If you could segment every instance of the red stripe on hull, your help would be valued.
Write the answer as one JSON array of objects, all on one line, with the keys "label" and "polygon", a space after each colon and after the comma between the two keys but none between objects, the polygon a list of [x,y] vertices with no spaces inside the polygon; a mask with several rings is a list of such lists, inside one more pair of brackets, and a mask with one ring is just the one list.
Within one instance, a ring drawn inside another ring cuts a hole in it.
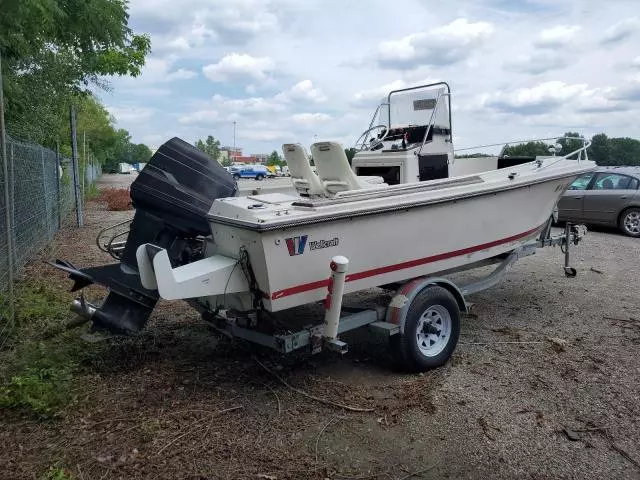
[{"label": "red stripe on hull", "polygon": [[[537,227],[528,231],[498,240],[458,250],[435,255],[418,259],[368,270],[346,275],[346,282],[359,280],[400,270],[407,269],[472,253],[508,243],[512,241],[519,240],[537,232],[542,227]],[[289,296],[321,288],[327,287],[330,279],[326,279],[290,287],[273,293],[270,299],[274,300]]]}]

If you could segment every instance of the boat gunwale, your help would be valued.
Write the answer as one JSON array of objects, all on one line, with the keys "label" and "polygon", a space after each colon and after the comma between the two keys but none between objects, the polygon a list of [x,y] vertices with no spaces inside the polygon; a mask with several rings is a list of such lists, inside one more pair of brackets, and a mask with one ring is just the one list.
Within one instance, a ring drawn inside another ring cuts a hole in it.
[{"label": "boat gunwale", "polygon": [[290,228],[328,222],[338,220],[377,215],[402,210],[406,210],[445,203],[455,202],[460,200],[494,194],[498,192],[509,191],[549,182],[564,178],[576,177],[597,168],[595,164],[576,169],[570,172],[560,172],[554,175],[545,176],[541,178],[533,178],[528,181],[507,185],[502,184],[486,189],[469,192],[453,194],[436,198],[396,204],[384,207],[371,207],[361,210],[320,214],[312,218],[304,217],[285,219],[269,220],[267,224],[230,218],[222,215],[208,213],[207,218],[210,222],[228,226],[233,226],[252,231],[263,232],[278,230],[285,230]]}]

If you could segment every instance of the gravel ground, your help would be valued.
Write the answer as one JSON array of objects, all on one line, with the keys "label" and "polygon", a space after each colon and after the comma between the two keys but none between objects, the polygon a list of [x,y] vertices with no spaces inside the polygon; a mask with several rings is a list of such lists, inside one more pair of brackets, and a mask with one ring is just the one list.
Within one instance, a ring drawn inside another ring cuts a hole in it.
[{"label": "gravel ground", "polygon": [[[78,478],[184,478],[195,479],[276,478],[361,479],[456,478],[615,479],[640,478],[640,301],[640,241],[609,231],[591,231],[574,251],[573,264],[578,270],[577,279],[564,278],[560,249],[550,247],[518,262],[500,285],[470,298],[475,308],[464,320],[458,348],[446,366],[419,376],[396,373],[384,344],[360,331],[349,334],[350,352],[340,359],[330,355],[284,357],[219,337],[182,302],[162,302],[141,337],[110,341],[100,360],[90,362],[80,380],[78,402],[58,421],[41,423],[13,415],[2,419],[0,464],[5,466],[2,478],[38,478],[48,466],[59,460]],[[127,218],[132,212],[107,212],[100,203],[87,204],[87,228],[63,230],[43,257],[58,256],[80,266],[106,264],[111,259],[98,251],[93,240],[100,228]],[[312,400],[289,387],[335,402],[372,411],[351,412]],[[350,301],[375,301],[385,294],[376,289],[351,296]],[[134,176],[106,175],[101,186],[126,185]],[[59,283],[61,276],[35,262],[29,267]],[[548,339],[561,339],[562,346]]]}]

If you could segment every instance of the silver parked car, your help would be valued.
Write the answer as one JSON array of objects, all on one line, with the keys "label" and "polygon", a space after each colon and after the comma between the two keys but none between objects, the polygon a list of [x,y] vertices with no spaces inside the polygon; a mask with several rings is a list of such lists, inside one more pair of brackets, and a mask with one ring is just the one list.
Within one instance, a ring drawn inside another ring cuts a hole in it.
[{"label": "silver parked car", "polygon": [[616,226],[625,234],[634,237],[640,237],[640,167],[600,167],[595,170],[583,175],[575,180],[561,198],[558,204],[558,218],[560,222],[567,221],[606,226]]}]

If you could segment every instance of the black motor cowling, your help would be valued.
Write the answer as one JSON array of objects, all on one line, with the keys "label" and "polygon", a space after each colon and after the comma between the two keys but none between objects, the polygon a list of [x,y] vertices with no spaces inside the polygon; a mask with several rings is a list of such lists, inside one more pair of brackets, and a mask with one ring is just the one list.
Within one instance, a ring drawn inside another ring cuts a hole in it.
[{"label": "black motor cowling", "polygon": [[190,240],[198,236],[207,236],[210,232],[206,216],[215,199],[235,196],[237,192],[237,184],[233,177],[216,161],[194,146],[175,136],[165,143],[157,150],[131,186],[130,193],[133,205],[136,211],[121,260],[125,264],[136,268],[137,262],[135,257],[137,248],[144,243],[152,243],[168,250],[174,266],[181,263],[180,258],[184,256],[184,249],[188,248]]},{"label": "black motor cowling", "polygon": [[186,236],[208,235],[209,228],[206,216],[215,199],[236,196],[237,185],[231,174],[224,169],[220,164],[192,145],[174,136],[159,148],[131,186],[131,199],[136,210],[143,210],[163,220]]},{"label": "black motor cowling", "polygon": [[114,264],[82,269],[77,269],[67,262],[59,261],[52,265],[68,273],[75,282],[73,290],[79,290],[93,283],[107,287],[110,291],[104,302],[91,316],[94,329],[105,329],[115,333],[129,333],[141,330],[145,325],[159,298],[157,291],[146,289],[141,285],[137,270],[136,252],[139,246],[148,243],[166,249],[174,267],[193,261],[198,255],[199,237],[210,235],[209,225],[206,217],[215,199],[237,195],[237,185],[234,179],[220,164],[192,145],[176,137],[163,144],[156,152],[132,184],[130,190],[132,202],[136,210],[119,264]]}]

